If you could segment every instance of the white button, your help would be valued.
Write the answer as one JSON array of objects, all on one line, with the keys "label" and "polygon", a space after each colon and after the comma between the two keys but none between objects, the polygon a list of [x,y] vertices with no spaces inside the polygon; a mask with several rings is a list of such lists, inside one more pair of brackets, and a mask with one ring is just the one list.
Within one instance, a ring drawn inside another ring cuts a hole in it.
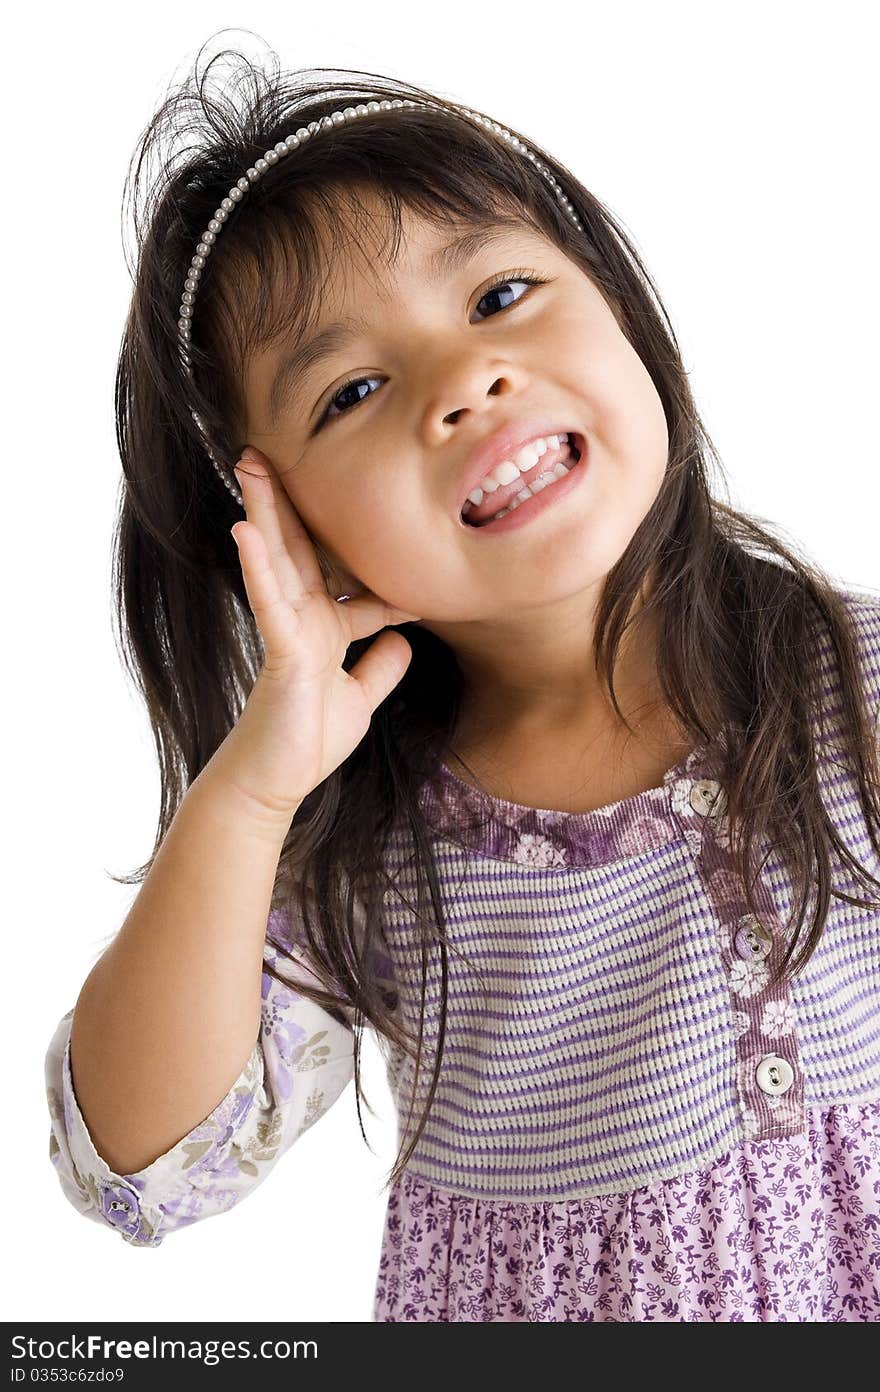
[{"label": "white button", "polygon": [[792,1085],[794,1078],[794,1072],[789,1062],[783,1057],[773,1054],[767,1054],[756,1067],[756,1080],[761,1090],[770,1095],[781,1095],[788,1091]]},{"label": "white button", "polygon": [[751,961],[763,960],[770,952],[773,944],[759,932],[759,928],[753,915],[746,915],[741,921],[734,938],[734,947],[737,954],[742,960]]},{"label": "white button", "polygon": [[726,805],[726,795],[718,780],[702,779],[694,782],[690,791],[689,801],[692,808],[703,817],[723,815]]}]

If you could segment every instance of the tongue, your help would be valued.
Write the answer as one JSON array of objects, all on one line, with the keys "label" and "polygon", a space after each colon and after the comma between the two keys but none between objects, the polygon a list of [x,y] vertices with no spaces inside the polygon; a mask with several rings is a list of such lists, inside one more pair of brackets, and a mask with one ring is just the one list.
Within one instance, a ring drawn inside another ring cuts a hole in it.
[{"label": "tongue", "polygon": [[510,484],[499,486],[493,493],[484,493],[483,501],[477,506],[471,505],[464,517],[467,524],[471,525],[484,523],[492,518],[498,511],[507,506],[513,498],[542,473],[553,469],[554,465],[561,460],[568,460],[571,453],[569,445],[565,443],[544,453],[533,468],[522,474]]}]

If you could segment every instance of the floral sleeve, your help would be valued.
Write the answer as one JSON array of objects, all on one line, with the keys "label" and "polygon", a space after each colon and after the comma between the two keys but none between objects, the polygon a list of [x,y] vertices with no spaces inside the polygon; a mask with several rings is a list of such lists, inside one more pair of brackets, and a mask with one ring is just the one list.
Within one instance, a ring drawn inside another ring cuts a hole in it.
[{"label": "floral sleeve", "polygon": [[[262,1012],[258,1039],[239,1077],[211,1114],[166,1152],[136,1174],[116,1175],[97,1153],[77,1103],[70,1068],[71,1009],[58,1024],[45,1059],[45,1077],[51,1124],[49,1156],[66,1197],[85,1216],[116,1229],[125,1241],[138,1246],[157,1247],[168,1233],[231,1208],[263,1181],[286,1150],[335,1102],[353,1076],[353,1036],[350,1011],[342,1009],[340,1020],[263,971],[262,976]],[[263,958],[289,980],[317,980],[300,948],[292,947],[297,963],[294,972],[288,959],[277,953],[268,934]],[[269,927],[283,930],[287,917],[282,911],[272,911]]]}]

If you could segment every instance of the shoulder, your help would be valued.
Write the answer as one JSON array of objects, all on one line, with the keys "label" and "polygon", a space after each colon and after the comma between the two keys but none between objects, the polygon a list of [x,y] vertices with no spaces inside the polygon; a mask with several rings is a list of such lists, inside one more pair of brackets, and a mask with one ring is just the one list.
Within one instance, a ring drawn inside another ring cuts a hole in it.
[{"label": "shoulder", "polygon": [[843,602],[851,618],[861,667],[866,681],[869,695],[875,707],[880,706],[880,593],[848,587],[835,587],[838,596]]},{"label": "shoulder", "polygon": [[880,647],[880,592],[838,586],[834,589],[852,615],[860,634],[875,651]]},{"label": "shoulder", "polygon": [[[863,687],[865,702],[871,724],[876,727],[880,719],[880,594],[851,586],[833,585],[834,592],[843,605],[849,618],[854,643],[857,672]],[[840,688],[839,661],[827,627],[823,623],[816,636],[820,657],[820,664],[826,695],[833,700]]]}]

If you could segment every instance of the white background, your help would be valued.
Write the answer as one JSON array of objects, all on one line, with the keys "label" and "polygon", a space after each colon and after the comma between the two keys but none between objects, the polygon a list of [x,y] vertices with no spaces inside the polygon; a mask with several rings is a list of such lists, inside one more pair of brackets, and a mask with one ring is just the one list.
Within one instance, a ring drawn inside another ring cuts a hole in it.
[{"label": "white background", "polygon": [[374,1154],[359,1137],[352,1087],[238,1208],[173,1235],[157,1250],[139,1250],[75,1212],[62,1195],[49,1159],[42,1063],[49,1038],[97,957],[121,925],[135,893],[107,878],[134,869],[150,852],[158,813],[159,775],[146,716],[127,681],[110,632],[110,545],[120,472],[113,422],[113,375],[130,289],[119,225],[123,183],[135,141],[170,83],[182,80],[202,42],[225,26],[241,26],[211,47],[275,48],[285,68],[338,67],[386,72],[484,110],[554,152],[624,222],[671,315],[699,409],[724,461],[732,501],[761,517],[842,583],[878,589],[877,250],[878,243],[876,57],[869,4],[568,3],[482,8],[456,0],[415,11],[411,4],[335,0],[322,22],[304,5],[152,2],[148,10],[53,5],[13,10],[3,92],[5,147],[3,238],[6,454],[3,546],[7,668],[5,703],[6,813],[3,1196],[7,1320],[315,1319],[369,1321],[385,1206],[382,1181],[395,1155],[392,1109],[375,1044],[368,1040],[366,1083],[380,1119],[365,1118]]}]

